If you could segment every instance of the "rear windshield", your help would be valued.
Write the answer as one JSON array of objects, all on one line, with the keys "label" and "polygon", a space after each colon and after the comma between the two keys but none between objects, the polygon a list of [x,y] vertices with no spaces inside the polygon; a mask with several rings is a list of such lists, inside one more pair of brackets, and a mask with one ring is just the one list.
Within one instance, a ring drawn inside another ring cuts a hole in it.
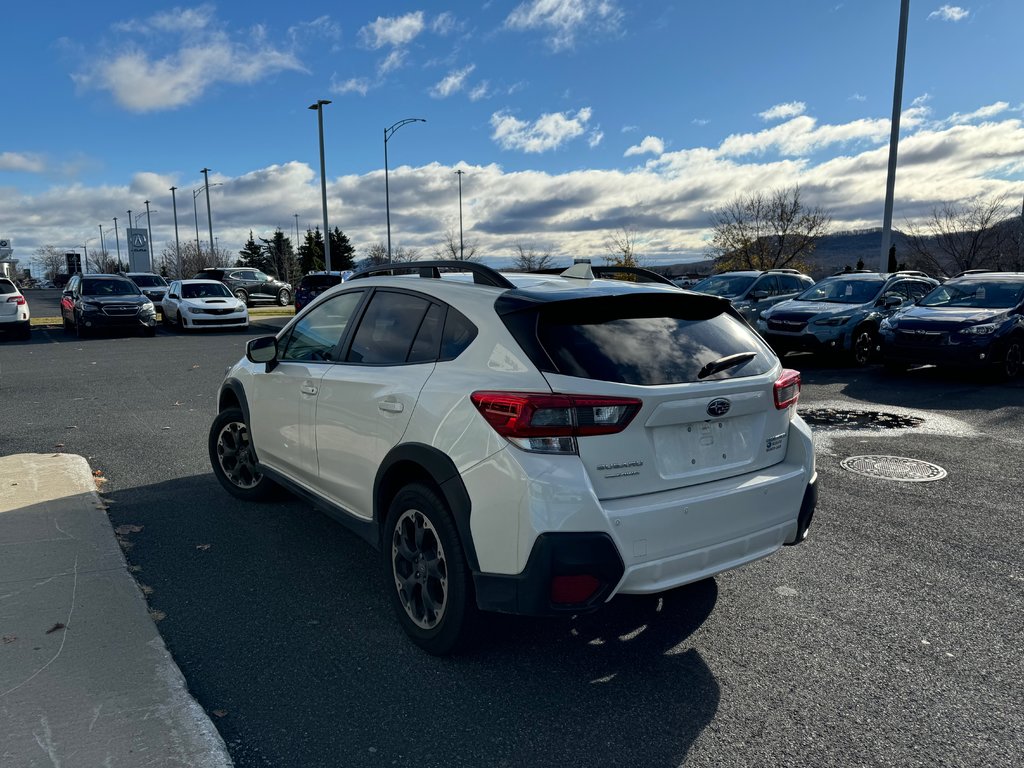
[{"label": "rear windshield", "polygon": [[15,286],[11,281],[4,279],[0,279],[0,295],[7,294],[14,294],[17,290]]},{"label": "rear windshield", "polygon": [[340,275],[308,275],[303,277],[300,283],[300,288],[312,290],[316,290],[328,288],[337,285],[342,281]]},{"label": "rear windshield", "polygon": [[735,297],[744,293],[757,278],[753,275],[719,275],[706,278],[692,286],[692,290],[724,297]]},{"label": "rear windshield", "polygon": [[131,280],[137,285],[141,287],[165,287],[167,284],[163,277],[156,275],[132,275]]},{"label": "rear windshield", "polygon": [[[589,379],[627,384],[649,386],[759,375],[770,371],[775,363],[775,355],[744,323],[726,312],[726,307],[718,300],[694,301],[690,299],[650,294],[559,302],[535,310],[535,345],[527,336],[529,324],[525,316],[506,319],[510,329],[541,370]],[[699,375],[706,366],[727,357],[749,353],[740,363],[708,375]]]},{"label": "rear windshield", "polygon": [[990,280],[982,281],[972,280],[958,283],[949,282],[936,288],[919,301],[919,305],[931,307],[961,307],[995,309],[1016,307],[1024,298],[1024,282]]}]

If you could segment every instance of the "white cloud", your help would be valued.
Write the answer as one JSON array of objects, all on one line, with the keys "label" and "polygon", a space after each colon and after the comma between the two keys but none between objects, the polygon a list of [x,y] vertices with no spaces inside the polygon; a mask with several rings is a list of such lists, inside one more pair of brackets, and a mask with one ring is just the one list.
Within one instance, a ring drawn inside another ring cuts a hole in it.
[{"label": "white cloud", "polygon": [[495,112],[490,119],[494,131],[491,138],[504,149],[516,149],[528,153],[538,153],[558,148],[565,143],[583,134],[591,115],[591,108],[585,107],[574,114],[566,112],[544,114],[533,123],[519,120],[507,112]]},{"label": "white cloud", "polygon": [[588,136],[587,143],[590,148],[595,148],[600,145],[604,138],[604,132],[600,130],[593,130]]},{"label": "white cloud", "polygon": [[690,122],[694,125],[701,126],[705,126],[710,123],[710,119],[700,118],[695,118]]},{"label": "white cloud", "polygon": [[639,130],[639,126],[635,125],[623,125],[621,129],[621,133],[626,133],[635,132]]},{"label": "white cloud", "polygon": [[465,86],[466,78],[475,70],[475,65],[471,64],[461,69],[452,71],[440,81],[434,85],[430,91],[430,95],[435,98],[446,98],[462,90]]},{"label": "white cloud", "polygon": [[984,106],[972,112],[966,113],[954,113],[944,120],[937,123],[937,127],[945,127],[955,125],[967,124],[979,120],[986,120],[1009,110],[1011,106],[1006,102],[1001,101],[990,105]]},{"label": "white cloud", "polygon": [[855,93],[848,97],[848,100],[859,102],[866,102],[867,97],[859,93]]},{"label": "white cloud", "polygon": [[660,155],[664,153],[664,144],[663,140],[657,137],[648,135],[637,145],[631,146],[625,151],[623,156],[627,157],[645,154],[649,154]]},{"label": "white cloud", "polygon": [[340,82],[332,81],[329,89],[332,94],[343,95],[350,93],[358,93],[364,97],[373,85],[368,79],[353,77]]},{"label": "white cloud", "polygon": [[46,169],[44,161],[37,155],[29,153],[21,153],[5,151],[0,153],[0,171],[36,173],[42,173]]},{"label": "white cloud", "polygon": [[759,113],[759,117],[765,121],[770,121],[795,117],[804,114],[806,110],[806,104],[803,102],[793,102],[778,104],[763,112]]},{"label": "white cloud", "polygon": [[930,13],[927,18],[929,20],[936,18],[940,20],[956,22],[960,21],[968,17],[970,13],[969,9],[965,9],[961,7],[944,4],[938,9]]},{"label": "white cloud", "polygon": [[80,87],[110,91],[119,105],[131,111],[147,112],[177,108],[198,101],[210,87],[223,83],[253,83],[279,71],[307,71],[296,56],[267,42],[265,29],[256,27],[237,34],[234,39],[215,25],[211,7],[203,6],[193,10],[180,10],[158,14],[147,20],[123,23],[121,28],[133,28],[138,34],[168,33],[180,35],[179,47],[164,54],[150,53],[162,45],[166,47],[165,34],[144,48],[128,45],[125,51],[106,58],[99,54],[89,70],[71,76]]},{"label": "white cloud", "polygon": [[486,98],[490,95],[490,81],[484,80],[471,89],[468,94],[469,99],[474,102]]},{"label": "white cloud", "polygon": [[378,74],[383,75],[400,68],[406,60],[407,52],[402,49],[396,49],[389,52],[389,54],[379,63],[377,68]]},{"label": "white cloud", "polygon": [[445,11],[438,15],[431,24],[431,31],[441,36],[446,36],[457,29],[459,25],[454,15],[450,12]]},{"label": "white cloud", "polygon": [[547,41],[553,50],[558,51],[572,48],[580,31],[585,29],[589,35],[596,31],[617,31],[622,19],[622,13],[615,0],[530,0],[519,5],[506,18],[505,25],[511,29],[521,31],[541,29],[548,33]]},{"label": "white cloud", "polygon": [[304,43],[311,39],[325,39],[339,42],[343,33],[340,25],[332,20],[329,16],[324,15],[307,22],[299,22],[288,29],[288,33],[291,40],[296,43]]},{"label": "white cloud", "polygon": [[394,47],[406,45],[416,38],[423,30],[425,25],[423,11],[414,11],[399,17],[379,17],[373,22],[363,27],[359,32],[359,37],[367,47],[378,49],[387,45]]}]

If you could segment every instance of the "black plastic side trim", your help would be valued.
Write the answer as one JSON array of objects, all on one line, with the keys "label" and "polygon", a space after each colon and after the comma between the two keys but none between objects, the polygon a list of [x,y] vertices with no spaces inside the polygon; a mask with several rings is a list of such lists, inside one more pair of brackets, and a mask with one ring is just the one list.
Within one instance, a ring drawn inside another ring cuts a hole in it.
[{"label": "black plastic side trim", "polygon": [[470,530],[471,500],[460,475],[450,457],[434,447],[419,443],[406,443],[393,448],[379,466],[374,482],[373,496],[375,520],[383,520],[386,516],[386,510],[378,508],[382,483],[392,467],[401,462],[409,462],[423,468],[438,486],[454,518],[470,569],[475,573],[479,571],[479,562]]},{"label": "black plastic side trim", "polygon": [[[612,540],[606,533],[592,532],[556,532],[540,534],[535,542],[526,566],[521,574],[511,575],[473,572],[478,606],[483,610],[536,616],[561,615],[593,611],[600,607],[624,573],[624,565]],[[552,603],[550,596],[551,579],[557,575],[574,575],[589,574],[597,577],[601,585],[592,597],[582,604],[563,605]]]},{"label": "black plastic side trim", "polygon": [[379,548],[380,544],[378,528],[375,522],[361,519],[349,513],[342,508],[312,493],[274,470],[261,466],[262,472],[276,483],[295,495],[310,503],[318,509],[324,512],[341,524],[355,533],[375,548]]}]

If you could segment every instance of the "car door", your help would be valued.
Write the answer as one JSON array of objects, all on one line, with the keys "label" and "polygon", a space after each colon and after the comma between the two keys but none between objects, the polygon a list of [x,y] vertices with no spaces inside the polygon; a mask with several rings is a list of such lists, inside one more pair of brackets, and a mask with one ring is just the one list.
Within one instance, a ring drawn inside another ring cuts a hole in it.
[{"label": "car door", "polygon": [[335,297],[299,318],[279,341],[277,361],[270,371],[255,373],[253,402],[260,405],[250,411],[250,427],[262,463],[307,486],[316,485],[317,469],[313,425],[320,382],[325,372],[335,364],[338,346],[365,293],[361,290],[353,290]]},{"label": "car door", "polygon": [[65,322],[75,322],[75,304],[77,293],[77,289],[80,279],[77,275],[71,278],[62,292],[61,301],[61,309],[62,317]]},{"label": "car door", "polygon": [[254,270],[248,269],[232,271],[229,276],[233,291],[240,289],[244,290],[249,297],[253,297],[258,286]]},{"label": "car door", "polygon": [[160,306],[161,315],[165,318],[176,318],[179,307],[182,287],[180,281],[172,281],[169,286]]},{"label": "car door", "polygon": [[395,290],[377,290],[370,299],[339,364],[330,368],[321,379],[316,406],[315,433],[320,489],[349,512],[365,520],[373,517],[373,479],[386,454],[399,443],[408,425],[420,392],[435,367],[446,308],[419,294]]}]

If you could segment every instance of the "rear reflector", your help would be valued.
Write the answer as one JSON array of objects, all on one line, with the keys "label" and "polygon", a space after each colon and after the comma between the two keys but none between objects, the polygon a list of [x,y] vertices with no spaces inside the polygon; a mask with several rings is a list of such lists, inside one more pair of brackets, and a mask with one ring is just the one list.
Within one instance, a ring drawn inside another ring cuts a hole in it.
[{"label": "rear reflector", "polygon": [[774,393],[775,407],[780,410],[784,410],[798,401],[801,388],[801,377],[798,371],[790,369],[784,369],[780,377],[774,384]]},{"label": "rear reflector", "polygon": [[525,450],[549,453],[577,453],[575,439],[579,437],[615,434],[625,429],[640,409],[642,401],[632,398],[626,398],[538,393],[479,391],[471,394],[471,400],[491,427],[501,435]]},{"label": "rear reflector", "polygon": [[597,590],[600,586],[600,581],[594,576],[587,574],[581,575],[553,576],[551,584],[551,599],[553,603],[568,604],[582,603],[589,599]]}]

